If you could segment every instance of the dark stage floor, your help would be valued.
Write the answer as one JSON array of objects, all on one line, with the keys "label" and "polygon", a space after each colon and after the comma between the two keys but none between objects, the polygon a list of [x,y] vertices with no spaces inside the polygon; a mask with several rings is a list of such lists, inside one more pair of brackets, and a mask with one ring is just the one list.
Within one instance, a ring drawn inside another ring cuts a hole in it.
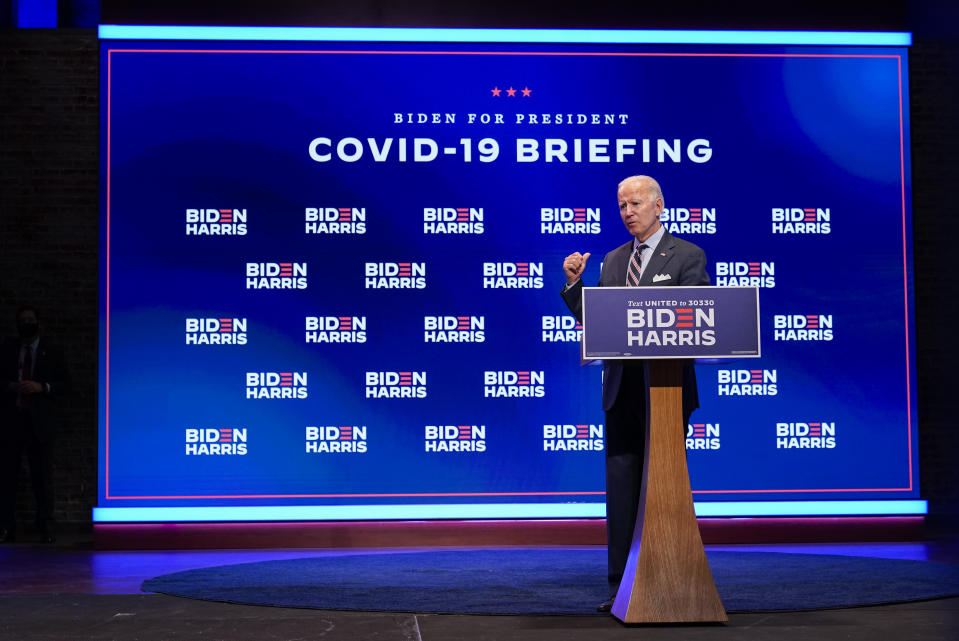
[{"label": "dark stage floor", "polygon": [[[304,639],[517,640],[604,640],[608,639],[681,640],[834,640],[895,641],[911,639],[955,641],[959,638],[959,598],[886,606],[820,611],[731,615],[729,624],[722,626],[665,626],[629,628],[608,617],[531,617],[424,615],[319,611],[223,604],[139,593],[142,580],[183,569],[266,560],[355,553],[359,550],[306,550],[95,551],[81,538],[50,546],[19,544],[0,546],[0,639],[25,640],[122,639],[157,640],[164,639],[245,640]],[[708,549],[736,549],[899,558],[959,564],[959,541],[953,538],[917,543],[831,544],[712,546]]]}]

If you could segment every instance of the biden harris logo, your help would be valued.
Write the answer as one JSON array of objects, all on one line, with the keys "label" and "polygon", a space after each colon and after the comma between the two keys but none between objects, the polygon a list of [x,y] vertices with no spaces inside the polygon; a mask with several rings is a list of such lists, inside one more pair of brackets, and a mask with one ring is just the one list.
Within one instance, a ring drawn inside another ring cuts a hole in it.
[{"label": "biden harris logo", "polygon": [[365,392],[366,398],[392,398],[401,399],[426,398],[427,394],[426,371],[366,371],[365,376],[366,388]]},{"label": "biden harris logo", "polygon": [[770,288],[775,287],[775,262],[745,262],[733,261],[731,262],[719,262],[715,263],[716,286],[736,286]]},{"label": "biden harris logo", "polygon": [[241,236],[247,234],[247,212],[245,208],[240,209],[230,208],[204,208],[200,209],[186,209],[186,236]]},{"label": "biden harris logo", "polygon": [[776,396],[778,392],[778,375],[776,369],[718,369],[717,374],[718,384],[716,393],[720,396]]},{"label": "biden harris logo", "polygon": [[696,423],[687,425],[686,439],[686,450],[717,450],[721,448],[720,435],[720,424],[716,423]]},{"label": "biden harris logo", "polygon": [[678,207],[676,208],[664,208],[660,216],[660,220],[669,233],[682,235],[693,234],[711,235],[717,233],[716,208],[696,207],[685,208]]},{"label": "biden harris logo", "polygon": [[552,342],[579,342],[582,334],[582,325],[574,318],[570,316],[542,316],[541,340],[545,343]]},{"label": "biden harris logo", "polygon": [[834,449],[836,445],[836,422],[776,422],[776,449]]},{"label": "biden harris logo", "polygon": [[715,316],[715,307],[694,305],[686,306],[677,306],[674,300],[672,305],[646,309],[633,307],[626,309],[627,347],[662,346],[710,346],[716,343]]},{"label": "biden harris logo", "polygon": [[367,339],[367,318],[363,316],[307,316],[305,320],[305,343],[365,343]]},{"label": "biden harris logo", "polygon": [[367,452],[367,426],[353,425],[351,426],[306,426],[305,431],[305,450],[307,454],[340,454],[363,453]]},{"label": "biden harris logo", "polygon": [[832,341],[834,337],[833,330],[833,314],[793,314],[789,315],[773,315],[774,340],[779,341],[813,342],[824,341]]},{"label": "biden harris logo", "polygon": [[479,235],[484,233],[484,208],[460,207],[428,207],[423,209],[423,233],[431,235],[459,235],[466,234]]},{"label": "biden harris logo", "polygon": [[271,290],[301,290],[307,288],[307,264],[303,262],[266,262],[260,263],[248,262],[245,269],[246,281],[246,289]]},{"label": "biden harris logo", "polygon": [[307,378],[307,372],[246,372],[246,399],[303,399],[308,397]]},{"label": "biden harris logo", "polygon": [[562,234],[601,234],[600,208],[541,207],[540,212],[540,228],[541,234],[557,235]]},{"label": "biden harris logo", "polygon": [[486,425],[426,425],[424,432],[425,452],[486,452]]},{"label": "biden harris logo", "polygon": [[813,207],[801,208],[771,208],[772,234],[799,234],[803,235],[814,234],[829,234],[831,230],[830,223],[830,209]]},{"label": "biden harris logo", "polygon": [[309,235],[360,235],[366,233],[366,208],[348,207],[306,207],[305,212],[305,233]]},{"label": "biden harris logo", "polygon": [[481,316],[425,316],[424,321],[424,343],[481,343],[485,341],[485,317]]},{"label": "biden harris logo", "polygon": [[541,289],[543,285],[543,263],[539,262],[483,262],[483,287],[487,289]]},{"label": "biden harris logo", "polygon": [[604,426],[591,424],[543,424],[543,451],[602,451],[604,447]]},{"label": "biden harris logo", "polygon": [[245,345],[247,341],[247,318],[185,318],[185,340],[187,345]]},{"label": "biden harris logo", "polygon": [[426,285],[426,264],[422,262],[367,262],[364,267],[365,279],[365,288],[370,289],[424,289]]},{"label": "biden harris logo", "polygon": [[484,397],[491,398],[541,398],[545,396],[545,376],[543,371],[522,371],[502,370],[500,371],[485,371],[483,376],[484,384]]},{"label": "biden harris logo", "polygon": [[247,454],[247,428],[187,428],[185,432],[185,455],[190,456],[241,456]]}]

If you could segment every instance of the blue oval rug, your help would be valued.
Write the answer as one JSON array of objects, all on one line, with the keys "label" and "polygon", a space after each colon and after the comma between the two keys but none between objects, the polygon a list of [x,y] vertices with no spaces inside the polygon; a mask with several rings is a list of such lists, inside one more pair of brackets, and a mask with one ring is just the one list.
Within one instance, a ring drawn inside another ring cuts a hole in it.
[{"label": "blue oval rug", "polygon": [[[590,615],[607,596],[605,549],[537,549],[523,549],[378,553],[268,561],[197,569],[160,576],[143,582],[143,591],[207,600],[247,604],[321,609],[461,614]],[[916,561],[844,556],[755,552],[715,551],[707,553],[722,601],[729,612],[822,609],[930,599],[959,594],[959,566]]]}]

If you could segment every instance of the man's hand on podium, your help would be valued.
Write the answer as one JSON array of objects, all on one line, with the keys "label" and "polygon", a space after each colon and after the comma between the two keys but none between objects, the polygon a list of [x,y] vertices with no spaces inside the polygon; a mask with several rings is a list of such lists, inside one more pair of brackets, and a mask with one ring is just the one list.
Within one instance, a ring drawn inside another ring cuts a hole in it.
[{"label": "man's hand on podium", "polygon": [[563,268],[567,278],[567,286],[571,285],[580,280],[582,273],[584,272],[587,260],[591,254],[589,252],[582,254],[576,252],[564,258]]}]

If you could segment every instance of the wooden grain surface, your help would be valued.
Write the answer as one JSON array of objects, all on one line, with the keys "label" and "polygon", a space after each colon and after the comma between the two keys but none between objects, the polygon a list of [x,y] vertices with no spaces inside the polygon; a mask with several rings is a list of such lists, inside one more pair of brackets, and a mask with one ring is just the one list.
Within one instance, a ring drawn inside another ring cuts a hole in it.
[{"label": "wooden grain surface", "polygon": [[625,574],[612,610],[614,616],[627,623],[724,622],[728,620],[716,589],[703,546],[695,515],[686,461],[685,432],[682,416],[682,361],[665,360],[648,363],[649,398],[647,403],[648,421],[646,455],[637,521]]}]

